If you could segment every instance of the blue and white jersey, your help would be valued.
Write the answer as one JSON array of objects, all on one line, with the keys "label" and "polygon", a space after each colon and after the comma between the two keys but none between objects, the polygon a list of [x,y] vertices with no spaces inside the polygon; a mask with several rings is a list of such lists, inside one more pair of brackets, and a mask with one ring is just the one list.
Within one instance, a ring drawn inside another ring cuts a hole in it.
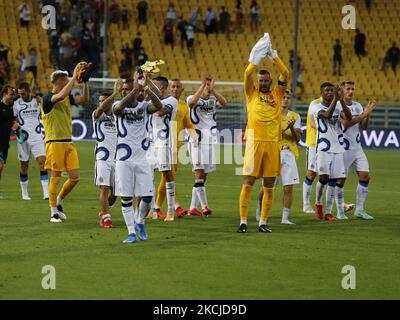
[{"label": "blue and white jersey", "polygon": [[[217,100],[215,96],[210,96],[208,99],[200,98],[196,105],[190,108],[190,117],[193,124],[195,128],[198,138],[199,143],[204,144],[213,144],[217,143],[217,126],[216,122],[217,110]],[[189,102],[193,95],[188,96],[186,102],[189,107]]]},{"label": "blue and white jersey", "polygon": [[[345,150],[351,150],[362,149],[361,142],[360,122],[356,124],[343,130],[344,138],[344,146]],[[354,101],[349,105],[346,106],[350,109],[353,118],[360,115],[363,114],[364,109],[360,103]]]},{"label": "blue and white jersey", "polygon": [[121,161],[131,161],[146,160],[146,152],[149,148],[150,143],[148,137],[148,108],[149,104],[145,101],[141,102],[136,102],[128,106],[120,112],[114,112],[114,107],[121,101],[117,101],[113,103],[113,112],[116,120],[117,136],[116,160]]},{"label": "blue and white jersey", "polygon": [[117,142],[117,132],[115,124],[115,120],[113,114],[106,115],[108,114],[103,113],[95,120],[95,110],[92,115],[93,125],[94,130],[96,137],[96,147],[95,149],[96,161],[114,161],[115,157]]},{"label": "blue and white jersey", "polygon": [[329,106],[321,105],[321,109],[320,109],[314,113],[314,116],[317,127],[317,152],[323,151],[321,152],[338,153],[344,153],[344,148],[343,133],[342,126],[340,120],[340,114],[342,109],[340,102],[336,107],[331,119],[318,118],[318,112],[329,110]]},{"label": "blue and white jersey", "polygon": [[32,98],[31,101],[24,101],[21,97],[15,101],[13,105],[13,111],[16,118],[21,127],[21,131],[24,138],[24,142],[28,140],[32,142],[39,141],[43,141],[41,133],[43,126],[41,122],[40,108],[40,104],[37,102],[36,98]]},{"label": "blue and white jersey", "polygon": [[175,118],[178,106],[178,100],[171,96],[161,99],[163,106],[171,110],[171,112],[163,116],[159,116],[158,112],[151,114],[151,121],[150,125],[152,128],[152,136],[151,134],[152,142],[155,147],[171,147],[172,143],[172,135],[173,135],[171,123]]}]

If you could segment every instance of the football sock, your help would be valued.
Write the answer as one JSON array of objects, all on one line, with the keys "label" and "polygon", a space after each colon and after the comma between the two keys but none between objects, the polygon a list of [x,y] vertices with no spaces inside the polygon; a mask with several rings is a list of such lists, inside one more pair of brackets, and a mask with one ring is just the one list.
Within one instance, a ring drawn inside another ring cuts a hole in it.
[{"label": "football sock", "polygon": [[204,181],[203,179],[196,179],[195,182],[194,186],[196,190],[196,192],[202,208],[203,209],[208,206],[206,191]]},{"label": "football sock", "polygon": [[328,181],[328,185],[326,191],[326,212],[328,213],[332,213],[334,201],[335,201],[335,195],[336,179],[331,179]]},{"label": "football sock", "polygon": [[50,207],[51,213],[51,217],[56,214],[58,214],[58,211],[56,207]]},{"label": "football sock", "polygon": [[199,202],[196,189],[194,186],[192,189],[192,196],[190,208],[191,209],[197,208]]},{"label": "football sock", "polygon": [[46,171],[40,171],[40,180],[42,185],[43,193],[43,197],[48,197],[48,189],[49,179],[48,172]]},{"label": "football sock", "polygon": [[337,209],[338,213],[344,213],[344,188],[343,184],[338,184],[337,182],[335,190],[335,197]]},{"label": "football sock", "polygon": [[272,207],[274,192],[274,188],[267,187],[263,187],[263,193],[262,206],[261,215],[259,223],[260,226],[266,224],[270,211]]},{"label": "football sock", "polygon": [[49,203],[50,207],[56,207],[57,205],[57,200],[58,186],[60,182],[61,178],[62,177],[57,177],[51,176],[49,182]]},{"label": "football sock", "polygon": [[316,186],[316,204],[321,205],[322,205],[322,199],[323,195],[327,182],[323,181],[325,182],[318,181],[317,185]]},{"label": "football sock", "polygon": [[132,204],[132,200],[127,200],[129,201],[123,200],[121,202],[121,208],[124,219],[128,230],[128,234],[135,233],[134,223],[135,221],[134,212]]},{"label": "football sock", "polygon": [[310,196],[312,191],[312,187],[313,181],[305,177],[303,184],[303,206],[311,206],[310,201]]},{"label": "football sock", "polygon": [[282,221],[287,221],[289,216],[290,210],[290,208],[283,208],[282,213]]},{"label": "football sock", "polygon": [[138,212],[138,213],[136,216],[136,223],[141,224],[145,223],[144,222],[144,220],[149,210],[151,205],[151,201],[152,197],[142,197],[142,199],[139,205]]},{"label": "football sock", "polygon": [[242,184],[242,187],[240,195],[240,214],[241,224],[243,223],[247,224],[248,211],[251,198],[251,195],[253,190],[253,186],[251,185],[246,184]]},{"label": "football sock", "polygon": [[22,194],[27,196],[28,194],[28,175],[26,174],[21,174],[20,172],[20,183]]},{"label": "football sock", "polygon": [[356,211],[363,211],[364,209],[364,205],[368,192],[368,183],[370,182],[359,181],[359,183],[357,187],[357,192],[356,207]]},{"label": "football sock", "polygon": [[65,199],[66,197],[72,190],[77,184],[78,183],[80,178],[78,177],[79,178],[71,179],[73,178],[68,178],[63,185],[63,186],[59,195],[61,197],[59,198]]},{"label": "football sock", "polygon": [[166,190],[167,198],[168,212],[169,214],[173,214],[174,212],[174,204],[175,186],[174,181],[170,181],[172,182],[166,182]]}]

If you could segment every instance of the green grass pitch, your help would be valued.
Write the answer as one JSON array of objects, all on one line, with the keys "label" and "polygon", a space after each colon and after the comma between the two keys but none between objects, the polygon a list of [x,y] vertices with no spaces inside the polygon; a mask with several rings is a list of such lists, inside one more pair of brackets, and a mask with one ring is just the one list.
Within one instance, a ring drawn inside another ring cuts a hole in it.
[{"label": "green grass pitch", "polygon": [[[235,165],[219,165],[216,173],[210,175],[207,184],[208,199],[213,212],[210,218],[188,217],[170,223],[154,220],[147,223],[149,241],[128,245],[121,244],[127,233],[118,202],[112,213],[115,228],[108,230],[98,227],[98,192],[93,183],[93,142],[77,142],[81,168],[81,182],[63,204],[69,220],[60,224],[50,224],[48,203],[42,199],[37,165],[31,160],[29,189],[32,201],[21,201],[15,141],[12,143],[0,187],[7,200],[0,201],[0,299],[7,299],[381,299],[400,299],[400,223],[399,204],[400,190],[399,151],[368,150],[372,179],[366,205],[367,211],[375,217],[375,221],[363,221],[352,218],[348,221],[330,223],[301,212],[301,185],[295,187],[291,219],[296,226],[280,226],[282,203],[281,187],[277,188],[270,223],[273,234],[259,234],[254,217],[256,192],[250,209],[249,234],[236,234],[239,220],[238,205],[242,177],[234,174]],[[193,179],[190,165],[180,166],[177,181],[177,190],[181,203],[187,208],[190,202]],[[44,290],[41,285],[43,265],[53,265],[56,270],[56,290]],[[341,285],[344,276],[341,272],[343,265],[353,265],[356,270],[356,290],[344,290]],[[356,177],[351,174],[346,185],[346,202],[355,202]],[[299,162],[300,176],[304,176],[305,154],[302,150]]]}]

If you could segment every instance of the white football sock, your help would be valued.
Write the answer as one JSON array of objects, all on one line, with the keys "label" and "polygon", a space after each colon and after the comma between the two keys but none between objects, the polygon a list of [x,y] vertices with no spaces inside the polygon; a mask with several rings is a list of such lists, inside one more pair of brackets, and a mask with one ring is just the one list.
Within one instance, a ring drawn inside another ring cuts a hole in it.
[{"label": "white football sock", "polygon": [[282,213],[282,221],[288,221],[289,214],[290,212],[290,208],[283,208]]},{"label": "white football sock", "polygon": [[335,187],[337,186],[332,186],[328,184],[326,191],[326,212],[328,213],[332,213],[333,207],[334,201],[335,203]]},{"label": "white football sock", "polygon": [[341,186],[336,185],[335,192],[335,199],[338,213],[344,213],[344,188],[341,184]]},{"label": "white football sock", "polygon": [[194,209],[197,208],[199,202],[197,194],[196,189],[194,186],[192,189],[192,197],[191,202],[190,209]]},{"label": "white football sock", "polygon": [[43,191],[43,198],[47,198],[49,197],[48,192],[48,186],[49,180],[41,180],[42,187]]},{"label": "white football sock", "polygon": [[362,183],[365,185],[363,185],[359,183],[357,187],[357,190],[356,211],[363,211],[364,209],[364,205],[368,192],[368,184],[364,182]]},{"label": "white football sock", "polygon": [[26,197],[30,196],[28,194],[28,180],[27,180],[23,182],[21,180],[20,183],[22,194],[24,196],[28,196]]},{"label": "white football sock", "polygon": [[198,198],[203,209],[208,206],[206,191],[203,179],[197,179],[195,182],[196,187],[195,187]]},{"label": "white football sock", "polygon": [[56,207],[50,207],[51,213],[51,217],[56,214],[58,214],[58,211]]},{"label": "white football sock", "polygon": [[246,224],[247,226],[247,220],[240,220],[240,224]]},{"label": "white football sock", "polygon": [[166,191],[168,210],[168,214],[173,214],[174,212],[174,206],[175,188],[174,181],[170,181],[172,182],[166,182]]},{"label": "white football sock", "polygon": [[57,196],[57,206],[60,205],[62,205],[63,201],[63,199],[59,196]]},{"label": "white football sock", "polygon": [[321,205],[322,205],[322,199],[323,195],[326,185],[327,184],[323,184],[318,181],[317,185],[316,186],[316,204]]},{"label": "white football sock", "polygon": [[143,224],[148,211],[150,209],[151,203],[146,203],[146,202],[142,200],[140,203],[138,210],[137,208],[136,223],[141,224]]},{"label": "white football sock", "polygon": [[121,200],[121,208],[124,219],[128,230],[128,234],[135,233],[135,230],[134,225],[135,221],[134,210],[132,206],[132,200],[128,201]]},{"label": "white football sock", "polygon": [[309,180],[305,178],[304,182],[303,183],[303,207],[311,207],[310,200],[310,198],[312,190],[312,182]]}]

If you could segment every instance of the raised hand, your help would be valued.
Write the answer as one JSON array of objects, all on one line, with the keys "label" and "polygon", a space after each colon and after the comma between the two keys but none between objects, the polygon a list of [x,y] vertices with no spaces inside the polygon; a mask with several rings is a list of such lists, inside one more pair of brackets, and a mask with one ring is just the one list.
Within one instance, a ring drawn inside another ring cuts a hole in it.
[{"label": "raised hand", "polygon": [[123,83],[122,79],[118,79],[114,84],[113,91],[114,94],[120,93],[122,88]]},{"label": "raised hand", "polygon": [[365,112],[369,114],[373,112],[372,111],[376,108],[376,101],[372,99],[372,100],[369,101],[368,104],[365,109]]},{"label": "raised hand", "polygon": [[201,81],[203,85],[206,84],[207,78],[207,74],[206,72],[202,72],[200,76]]}]

